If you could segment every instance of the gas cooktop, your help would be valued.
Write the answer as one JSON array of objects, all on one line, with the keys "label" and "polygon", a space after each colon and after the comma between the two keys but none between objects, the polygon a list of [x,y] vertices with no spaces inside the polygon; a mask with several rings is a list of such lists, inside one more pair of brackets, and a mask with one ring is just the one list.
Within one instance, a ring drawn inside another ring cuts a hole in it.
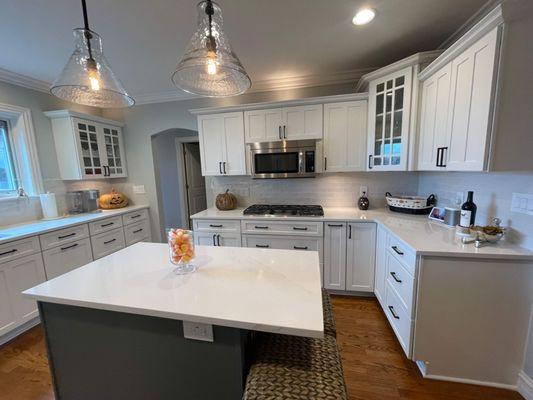
[{"label": "gas cooktop", "polygon": [[275,205],[259,204],[255,204],[250,206],[243,211],[243,215],[269,215],[292,216],[323,216],[324,212],[322,206],[318,205]]}]

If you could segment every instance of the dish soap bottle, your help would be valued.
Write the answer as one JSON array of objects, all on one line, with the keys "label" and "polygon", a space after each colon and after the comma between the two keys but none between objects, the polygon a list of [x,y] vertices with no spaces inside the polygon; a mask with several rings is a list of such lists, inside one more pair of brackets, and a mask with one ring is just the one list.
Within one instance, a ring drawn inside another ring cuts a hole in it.
[{"label": "dish soap bottle", "polygon": [[366,192],[363,192],[362,196],[358,199],[358,208],[361,210],[368,210],[369,206],[369,200],[367,196],[366,197]]},{"label": "dish soap bottle", "polygon": [[477,208],[476,204],[473,201],[473,191],[468,191],[467,201],[463,203],[461,207],[460,220],[460,226],[467,228],[475,224],[475,220]]}]

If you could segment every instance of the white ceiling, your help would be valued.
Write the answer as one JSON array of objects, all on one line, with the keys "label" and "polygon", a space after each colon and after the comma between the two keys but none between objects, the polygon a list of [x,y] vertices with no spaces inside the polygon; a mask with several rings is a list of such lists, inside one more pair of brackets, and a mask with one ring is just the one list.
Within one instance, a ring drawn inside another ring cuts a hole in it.
[{"label": "white ceiling", "polygon": [[[375,68],[420,51],[435,49],[473,15],[487,0],[218,0],[223,12],[225,30],[235,51],[251,77],[255,90],[278,88],[283,85],[291,86],[350,80],[359,75],[362,69]],[[196,0],[87,0],[91,28],[102,36],[105,54],[115,72],[131,94],[144,99],[169,97],[179,95],[170,82],[170,75],[196,26]],[[0,0],[0,68],[41,81],[51,82],[61,70],[73,49],[72,29],[82,25],[81,6],[78,0]],[[352,26],[351,20],[356,10],[365,4],[376,9],[377,17],[371,24],[361,27]]]}]

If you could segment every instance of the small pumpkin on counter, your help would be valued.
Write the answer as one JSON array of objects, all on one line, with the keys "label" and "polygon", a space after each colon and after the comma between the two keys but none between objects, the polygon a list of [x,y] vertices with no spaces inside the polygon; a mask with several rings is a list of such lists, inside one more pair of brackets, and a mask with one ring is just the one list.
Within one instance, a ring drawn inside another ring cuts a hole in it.
[{"label": "small pumpkin on counter", "polygon": [[112,188],[111,193],[104,194],[99,197],[99,205],[101,209],[113,209],[122,208],[127,206],[129,201],[128,197],[121,193],[117,192]]},{"label": "small pumpkin on counter", "polygon": [[227,189],[225,193],[218,194],[216,197],[215,204],[217,208],[218,209],[224,211],[231,210],[235,209],[237,204],[237,200],[235,196],[231,193],[229,193],[229,189]]}]

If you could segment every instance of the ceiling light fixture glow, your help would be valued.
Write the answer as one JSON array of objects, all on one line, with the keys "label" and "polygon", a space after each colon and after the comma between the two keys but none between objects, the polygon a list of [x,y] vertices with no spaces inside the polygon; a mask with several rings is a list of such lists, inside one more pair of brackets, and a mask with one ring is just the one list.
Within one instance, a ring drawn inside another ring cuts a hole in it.
[{"label": "ceiling light fixture glow", "polygon": [[373,9],[367,8],[363,8],[357,12],[352,21],[354,25],[363,25],[367,24],[373,20],[375,16],[375,12]]}]

